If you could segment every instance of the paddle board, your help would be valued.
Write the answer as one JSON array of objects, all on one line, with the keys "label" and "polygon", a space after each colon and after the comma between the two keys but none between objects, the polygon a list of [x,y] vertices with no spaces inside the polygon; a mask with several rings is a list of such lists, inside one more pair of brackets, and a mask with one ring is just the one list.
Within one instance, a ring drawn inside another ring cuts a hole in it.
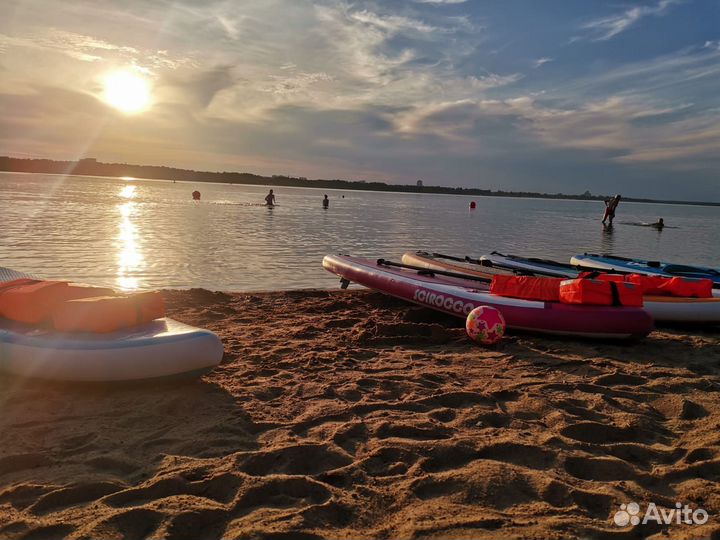
[{"label": "paddle board", "polygon": [[580,272],[570,264],[557,262],[549,259],[535,258],[528,258],[512,255],[506,255],[496,252],[492,252],[491,254],[480,257],[480,261],[491,266],[536,275],[556,277],[565,277],[574,278],[578,276]]},{"label": "paddle board", "polygon": [[578,306],[549,302],[533,301],[490,295],[487,285],[471,280],[454,279],[449,280],[437,275],[423,275],[415,271],[385,266],[374,260],[340,255],[327,255],[323,261],[324,268],[344,279],[413,303],[463,318],[475,307],[486,305],[500,309],[510,329],[521,330],[553,334],[608,339],[625,339],[645,336],[653,329],[652,317],[642,308],[599,306]]},{"label": "paddle board", "polygon": [[587,254],[571,257],[570,264],[581,269],[599,270],[607,272],[628,273],[638,273],[671,277],[677,276],[713,279],[715,289],[720,287],[720,270],[713,268],[665,262],[626,258],[610,255]]},{"label": "paddle board", "polygon": [[[148,324],[110,333],[97,334],[83,333],[65,333],[24,325],[0,317],[0,370],[14,375],[55,380],[76,381],[132,381],[172,377],[185,377],[198,376],[212,369],[222,360],[223,346],[218,336],[210,331],[187,325],[169,318],[158,319]],[[0,282],[31,276],[0,266]]]},{"label": "paddle board", "polygon": [[[720,297],[708,298],[690,298],[648,295],[644,297],[644,307],[653,317],[657,322],[674,323],[720,324]],[[490,257],[493,262],[509,268],[516,267],[526,272],[546,276],[575,278],[580,272],[571,266],[544,259],[532,259],[509,255],[501,257],[497,254]],[[402,258],[403,263],[430,269],[463,273],[474,276],[487,277],[493,277],[485,272],[487,267],[479,265],[463,265],[456,263],[449,263],[431,256],[425,253],[405,253]],[[568,273],[563,276],[560,270],[565,267]],[[537,273],[528,271],[537,267]]]}]

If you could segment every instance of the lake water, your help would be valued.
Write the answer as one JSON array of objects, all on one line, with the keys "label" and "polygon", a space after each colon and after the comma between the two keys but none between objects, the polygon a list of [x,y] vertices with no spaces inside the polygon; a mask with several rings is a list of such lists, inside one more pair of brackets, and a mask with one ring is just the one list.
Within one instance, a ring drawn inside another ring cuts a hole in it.
[{"label": "lake water", "polygon": [[[204,287],[215,290],[249,291],[337,286],[337,280],[321,268],[322,257],[329,252],[398,260],[404,251],[422,249],[452,254],[477,256],[490,251],[548,257],[564,261],[576,253],[601,252],[714,266],[720,266],[720,207],[620,203],[612,233],[601,227],[602,202],[410,194],[292,188],[275,188],[278,206],[271,209],[261,205],[269,187],[202,183],[28,174],[0,173],[0,265],[30,272],[43,277],[62,278],[129,289]],[[670,227],[660,232],[650,228],[626,225],[621,222],[653,222],[661,216]],[[323,194],[328,193],[331,207],[324,211],[321,202]],[[196,189],[202,192],[202,201],[193,201],[190,194]],[[471,199],[477,202],[476,210],[468,210]]]}]

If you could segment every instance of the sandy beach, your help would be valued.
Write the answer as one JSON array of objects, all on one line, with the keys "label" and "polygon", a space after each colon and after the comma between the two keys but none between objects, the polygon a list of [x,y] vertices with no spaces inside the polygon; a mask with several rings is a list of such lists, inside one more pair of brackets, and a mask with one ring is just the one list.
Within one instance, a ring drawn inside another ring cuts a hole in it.
[{"label": "sandy beach", "polygon": [[[660,329],[639,344],[625,345],[511,334],[497,347],[484,349],[467,340],[462,322],[367,291],[308,291],[253,294],[230,294],[198,290],[165,292],[171,317],[218,332],[226,346],[222,365],[198,381],[110,386],[49,384],[0,376],[0,537],[5,538],[466,538],[720,538],[720,332]],[[710,517],[705,525],[615,525],[613,517],[623,503],[672,507],[678,502],[706,510]]]}]

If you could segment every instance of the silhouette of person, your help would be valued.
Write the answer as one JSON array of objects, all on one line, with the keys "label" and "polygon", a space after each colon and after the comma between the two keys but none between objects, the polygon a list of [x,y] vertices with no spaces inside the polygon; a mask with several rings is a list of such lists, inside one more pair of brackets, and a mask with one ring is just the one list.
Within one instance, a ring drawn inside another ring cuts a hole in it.
[{"label": "silhouette of person", "polygon": [[275,196],[272,189],[270,189],[269,194],[265,197],[266,205],[267,206],[274,206],[275,204]]}]

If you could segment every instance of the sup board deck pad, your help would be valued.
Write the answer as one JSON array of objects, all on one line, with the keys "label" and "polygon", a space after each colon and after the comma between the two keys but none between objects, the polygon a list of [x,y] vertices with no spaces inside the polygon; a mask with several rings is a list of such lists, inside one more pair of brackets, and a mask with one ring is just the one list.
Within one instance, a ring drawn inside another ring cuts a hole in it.
[{"label": "sup board deck pad", "polygon": [[[64,333],[36,326],[26,325],[0,318],[0,370],[18,376],[66,381],[111,382],[167,379],[197,376],[214,368],[222,359],[223,347],[219,337],[211,331],[194,327],[168,318],[157,319],[147,324],[108,333]],[[0,267],[0,282],[29,277],[28,274]]]}]

